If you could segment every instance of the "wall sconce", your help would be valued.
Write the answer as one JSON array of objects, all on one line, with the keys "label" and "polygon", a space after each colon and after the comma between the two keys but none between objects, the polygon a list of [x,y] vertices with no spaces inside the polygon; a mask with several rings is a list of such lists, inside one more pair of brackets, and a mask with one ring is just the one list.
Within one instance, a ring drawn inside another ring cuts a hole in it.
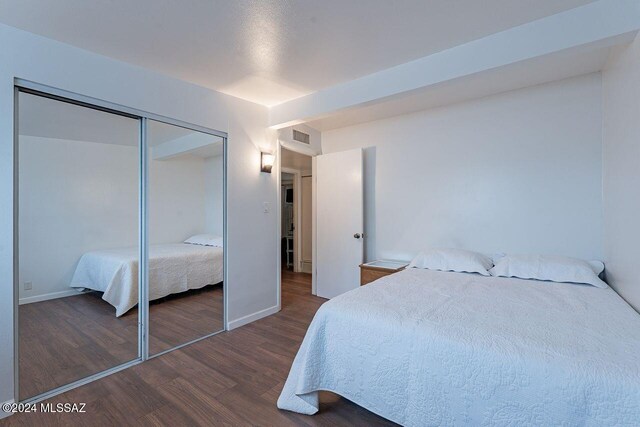
[{"label": "wall sconce", "polygon": [[271,173],[275,158],[274,154],[270,154],[265,152],[261,152],[261,172],[270,173]]}]

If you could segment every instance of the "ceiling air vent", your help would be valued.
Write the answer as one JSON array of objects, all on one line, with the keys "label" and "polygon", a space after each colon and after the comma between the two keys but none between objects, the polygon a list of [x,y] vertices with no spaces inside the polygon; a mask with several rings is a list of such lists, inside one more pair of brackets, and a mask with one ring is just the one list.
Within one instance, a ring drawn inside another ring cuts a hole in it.
[{"label": "ceiling air vent", "polygon": [[306,144],[310,144],[310,135],[294,129],[293,132],[293,139],[296,141]]}]

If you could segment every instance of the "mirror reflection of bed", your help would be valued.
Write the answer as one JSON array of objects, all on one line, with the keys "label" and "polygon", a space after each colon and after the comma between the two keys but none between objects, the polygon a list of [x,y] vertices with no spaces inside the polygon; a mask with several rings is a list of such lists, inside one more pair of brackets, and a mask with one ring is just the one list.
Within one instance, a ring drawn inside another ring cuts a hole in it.
[{"label": "mirror reflection of bed", "polygon": [[[19,399],[24,400],[139,358],[139,187],[140,183],[139,120],[26,93],[19,93],[19,278],[18,334],[19,338]],[[148,153],[149,324],[149,354],[154,355],[224,329],[223,277],[223,140],[219,137],[149,120],[147,129]]]},{"label": "mirror reflection of bed", "polygon": [[[213,234],[198,234],[178,243],[152,244],[149,248],[149,282],[150,354],[155,354],[223,329],[223,237]],[[102,300],[108,302],[115,311],[111,314],[121,318],[128,318],[138,303],[138,248],[125,248],[86,252],[81,256],[71,281],[71,286],[84,292],[99,293]],[[132,315],[137,319],[137,311]]]}]

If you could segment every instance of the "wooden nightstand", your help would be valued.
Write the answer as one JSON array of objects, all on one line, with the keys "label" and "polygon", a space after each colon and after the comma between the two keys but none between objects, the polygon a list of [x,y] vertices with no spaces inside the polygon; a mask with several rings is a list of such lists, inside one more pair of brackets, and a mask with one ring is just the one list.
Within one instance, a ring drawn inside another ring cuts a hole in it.
[{"label": "wooden nightstand", "polygon": [[402,270],[408,265],[409,262],[389,260],[378,260],[367,263],[360,264],[360,281],[362,286],[374,281],[380,278]]}]

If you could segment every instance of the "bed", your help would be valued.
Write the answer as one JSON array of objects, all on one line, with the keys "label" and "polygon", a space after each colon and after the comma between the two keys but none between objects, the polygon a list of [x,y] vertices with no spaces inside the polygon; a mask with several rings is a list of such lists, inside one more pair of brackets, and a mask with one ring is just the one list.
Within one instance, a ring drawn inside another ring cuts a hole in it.
[{"label": "bed", "polygon": [[495,277],[411,268],[383,278],[328,301],[316,313],[297,355],[278,401],[279,408],[312,415],[318,411],[318,390],[332,391],[385,418],[404,425],[635,425],[640,422],[640,316],[610,288],[600,289],[592,286]]},{"label": "bed", "polygon": [[[223,249],[219,247],[206,246],[183,243],[151,245],[149,249],[149,301],[155,300],[169,295],[223,282]],[[88,252],[82,256],[75,270],[70,286],[77,289],[88,289],[103,292],[102,299],[115,306],[118,318],[138,304],[138,247]]]}]

